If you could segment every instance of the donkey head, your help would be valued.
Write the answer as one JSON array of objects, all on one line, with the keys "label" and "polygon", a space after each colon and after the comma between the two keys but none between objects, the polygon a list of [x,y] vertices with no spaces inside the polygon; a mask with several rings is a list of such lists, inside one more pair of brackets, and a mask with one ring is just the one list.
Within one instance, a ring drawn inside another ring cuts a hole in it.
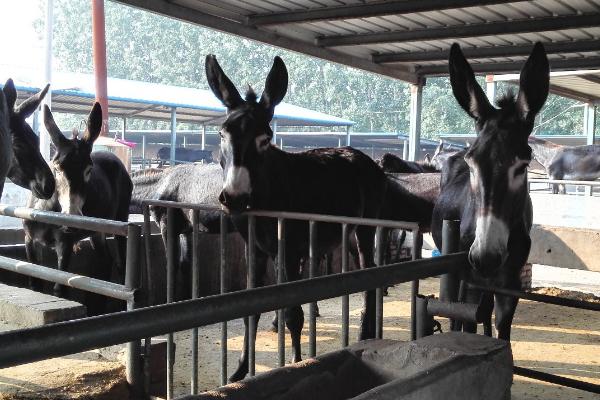
[{"label": "donkey head", "polygon": [[102,125],[102,111],[99,103],[95,103],[88,118],[86,131],[81,139],[74,135],[73,139],[67,139],[58,128],[48,107],[44,107],[44,122],[53,143],[56,148],[56,152],[51,163],[56,179],[57,198],[63,213],[82,215],[82,210],[86,199],[87,185],[90,179],[93,165],[91,157],[92,147],[100,133]]},{"label": "donkey head", "polygon": [[19,105],[15,106],[17,94],[13,81],[9,79],[3,87],[3,91],[6,101],[6,105],[8,110],[10,131],[12,138],[12,164],[7,176],[12,182],[24,188],[31,190],[36,197],[46,199],[51,197],[55,188],[55,181],[51,171],[39,150],[39,138],[25,120],[39,107],[50,86],[48,85],[38,93],[30,97]]},{"label": "donkey head", "polygon": [[220,162],[224,172],[224,179],[223,188],[219,198],[220,202],[232,211],[241,211],[250,205],[253,183],[257,181],[261,173],[261,166],[265,153],[270,149],[273,133],[269,125],[273,115],[275,106],[280,103],[286,93],[288,84],[288,74],[284,63],[279,57],[275,57],[273,65],[267,77],[264,91],[259,101],[254,92],[250,87],[243,100],[236,88],[220,67],[214,55],[207,55],[205,65],[208,84],[215,95],[227,108],[227,117],[223,124],[220,132],[221,142],[221,158]]},{"label": "donkey head", "polygon": [[482,89],[476,81],[473,71],[462,53],[458,44],[454,44],[451,49],[449,62],[451,84],[454,95],[460,105],[476,122],[477,139],[464,155],[464,159],[470,169],[470,187],[476,211],[475,237],[469,251],[469,259],[472,266],[484,275],[490,275],[505,263],[507,256],[509,234],[518,224],[522,224],[528,198],[526,172],[531,159],[531,149],[526,141],[532,131],[535,117],[542,107],[547,97],[549,88],[549,66],[545,51],[541,43],[537,43],[522,70],[518,95],[509,94],[498,101],[499,109],[491,105]]}]

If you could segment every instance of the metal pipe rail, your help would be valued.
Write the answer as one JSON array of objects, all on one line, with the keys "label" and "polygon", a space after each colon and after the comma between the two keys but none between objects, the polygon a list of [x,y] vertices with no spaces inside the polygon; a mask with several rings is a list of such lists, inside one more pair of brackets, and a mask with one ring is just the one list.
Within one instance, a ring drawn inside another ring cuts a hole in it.
[{"label": "metal pipe rail", "polygon": [[[490,293],[506,295],[529,300],[539,302],[568,307],[596,311],[600,311],[600,304],[578,300],[540,294],[523,292],[515,290],[482,286],[469,283],[468,288]],[[514,366],[514,372],[515,374],[543,381],[594,393],[600,393],[600,385],[573,379],[518,366]]]},{"label": "metal pipe rail", "polygon": [[458,272],[468,260],[465,252],[426,260],[411,261],[374,268],[263,287],[162,305],[140,308],[134,310],[64,322],[18,331],[7,332],[0,335],[0,368],[8,367],[136,340],[150,336],[156,336],[275,310],[280,308],[322,300],[429,277],[451,272]]},{"label": "metal pipe rail", "polygon": [[127,288],[123,285],[118,284],[54,269],[31,263],[0,256],[0,269],[1,269],[63,285],[112,298],[125,301],[133,301],[135,290]]},{"label": "metal pipe rail", "polygon": [[528,183],[538,183],[559,184],[572,185],[585,186],[600,187],[600,181],[596,180],[597,181],[592,181],[570,180],[548,179],[536,178],[531,178],[533,179],[528,179]]},{"label": "metal pipe rail", "polygon": [[[247,217],[248,230],[247,257],[248,262],[247,281],[247,289],[255,288],[255,258],[254,254],[256,217],[277,219],[278,260],[276,267],[278,284],[285,282],[285,224],[287,220],[306,221],[309,235],[309,271],[312,267],[312,278],[317,261],[314,248],[316,244],[317,230],[317,223],[341,224],[342,228],[342,272],[347,272],[349,267],[349,234],[352,226],[360,225],[376,227],[376,249],[380,249],[383,242],[383,228],[409,230],[413,232],[413,260],[419,257],[422,241],[418,223],[328,215],[277,211],[249,210],[236,215]],[[167,227],[166,231],[167,243],[167,292],[170,293],[174,280],[175,262],[175,250],[170,244],[177,240],[172,225],[168,223],[172,219],[173,209],[186,209],[194,212],[205,211],[221,214],[222,226],[220,238],[222,255],[220,264],[221,272],[221,293],[225,293],[227,288],[223,285],[226,265],[224,257],[225,239],[224,220],[229,214],[223,207],[201,204],[147,199],[142,202],[145,230],[149,233],[150,216],[149,207],[163,207],[167,209]],[[254,362],[255,358],[254,337],[256,321],[254,316],[248,316],[248,340],[247,347],[249,376],[253,376],[255,371]],[[278,365],[283,367],[285,359],[285,335],[284,308],[278,309]],[[383,338],[383,289],[378,287],[375,291],[375,302],[376,338]],[[349,343],[349,297],[345,294],[342,298],[342,325],[341,344],[346,347]],[[309,306],[309,355],[316,356],[316,303]],[[221,381],[223,385],[227,382],[226,322],[223,322]],[[197,355],[194,351],[192,364],[191,393],[195,393],[197,389]],[[414,304],[418,290],[418,281],[413,281],[411,290],[412,310],[415,309]],[[379,266],[383,264],[383,251],[377,251],[375,264]],[[411,325],[411,337],[415,338],[416,327],[414,319]],[[167,399],[172,399],[171,384],[168,382]],[[168,351],[167,358],[168,365],[172,365],[172,354]],[[197,331],[192,333],[192,346],[196,339]],[[168,348],[172,347],[172,338],[168,336]],[[200,268],[197,262],[191,266],[195,270]],[[192,259],[198,250],[193,246]],[[170,383],[170,369],[167,365]],[[169,296],[167,304],[173,300]]]},{"label": "metal pipe rail", "polygon": [[0,204],[0,215],[48,224],[57,225],[103,233],[123,236],[127,236],[129,223],[125,222],[102,219],[98,218],[74,215],[50,211],[46,211],[25,207],[18,207],[4,204]]},{"label": "metal pipe rail", "polygon": [[[248,210],[240,214],[249,216],[277,218],[307,221],[342,224],[370,226],[377,227],[384,227],[393,229],[414,230],[419,230],[419,224],[412,222],[404,222],[400,221],[365,218],[341,216],[317,214],[280,211]],[[224,208],[191,203],[183,203],[161,200],[144,200],[141,204],[170,208],[175,208],[206,211],[219,211],[227,213]]]}]

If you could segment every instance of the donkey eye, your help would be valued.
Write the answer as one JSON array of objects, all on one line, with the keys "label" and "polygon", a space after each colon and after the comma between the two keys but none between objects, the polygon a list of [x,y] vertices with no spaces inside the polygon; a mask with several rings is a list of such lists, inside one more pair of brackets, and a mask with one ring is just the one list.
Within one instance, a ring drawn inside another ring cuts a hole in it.
[{"label": "donkey eye", "polygon": [[528,164],[523,164],[523,165],[516,169],[515,171],[515,175],[520,175],[524,174],[527,170],[528,166]]}]

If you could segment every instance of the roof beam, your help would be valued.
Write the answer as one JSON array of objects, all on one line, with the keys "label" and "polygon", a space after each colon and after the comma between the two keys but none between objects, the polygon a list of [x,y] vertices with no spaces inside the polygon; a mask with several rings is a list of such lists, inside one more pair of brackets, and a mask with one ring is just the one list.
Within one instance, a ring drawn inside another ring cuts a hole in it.
[{"label": "roof beam", "polygon": [[[585,58],[563,59],[549,59],[551,71],[585,69],[594,69],[600,67],[600,57],[589,57]],[[503,62],[501,63],[471,63],[472,69],[477,73],[518,73],[525,62]],[[425,66],[417,68],[417,73],[422,76],[433,76],[448,75],[448,64],[441,65]]]},{"label": "roof beam", "polygon": [[578,77],[593,83],[600,84],[600,76],[594,75],[580,75]]},{"label": "roof beam", "polygon": [[411,68],[393,68],[376,64],[371,61],[314,45],[314,44],[286,37],[270,31],[253,28],[231,20],[208,14],[173,3],[169,0],[156,0],[152,1],[140,0],[115,0],[115,1],[162,15],[207,27],[216,30],[232,34],[278,47],[341,64],[412,83],[418,83],[418,78]]},{"label": "roof beam", "polygon": [[[373,62],[378,63],[409,62],[416,62],[439,61],[447,60],[449,56],[449,49],[443,49],[445,50],[417,52],[373,54],[372,58]],[[520,56],[528,56],[533,48],[533,44],[527,44],[523,45],[501,46],[477,48],[462,48],[465,57],[473,59],[480,58],[494,58]],[[587,52],[593,52],[600,51],[600,40],[585,40],[583,41],[567,41],[563,42],[543,43],[547,54]]]},{"label": "roof beam", "polygon": [[495,35],[525,33],[582,28],[598,26],[600,18],[600,12],[580,15],[536,18],[510,21],[501,21],[478,24],[468,24],[457,26],[449,26],[409,30],[350,35],[322,36],[315,39],[316,46],[329,47],[385,43],[395,43],[419,41],[461,38]]},{"label": "roof beam", "polygon": [[590,103],[598,100],[598,98],[581,92],[559,86],[550,84],[549,91],[554,94],[569,98],[580,101],[586,103]]},{"label": "roof beam", "polygon": [[339,20],[372,17],[390,15],[399,15],[411,13],[461,8],[517,2],[525,0],[457,0],[453,1],[441,0],[406,0],[402,1],[394,1],[363,4],[365,3],[329,7],[262,14],[249,15],[246,20],[246,24],[251,26],[266,25],[273,25],[289,23],[302,23],[329,20]]}]

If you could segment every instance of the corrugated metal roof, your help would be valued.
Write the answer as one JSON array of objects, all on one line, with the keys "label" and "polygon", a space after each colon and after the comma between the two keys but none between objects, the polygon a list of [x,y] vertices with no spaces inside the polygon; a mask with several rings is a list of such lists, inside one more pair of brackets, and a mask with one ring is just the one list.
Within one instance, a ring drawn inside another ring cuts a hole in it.
[{"label": "corrugated metal roof", "polygon": [[[587,103],[596,103],[600,102],[600,70],[581,70],[573,72],[552,72],[550,78],[550,89],[553,93]],[[520,76],[513,74],[508,74],[506,75],[498,75],[494,76],[494,81],[504,81],[517,84]]]},{"label": "corrugated metal roof", "polygon": [[[113,78],[108,78],[109,115],[115,116],[151,119],[170,120],[171,110],[174,106],[177,110],[177,120],[182,122],[219,124],[225,116],[226,110],[212,92],[207,90],[173,86]],[[95,97],[95,87],[93,75],[74,73],[54,73],[52,81],[52,110],[58,112],[88,114],[92,101]],[[276,108],[274,116],[279,126],[350,126],[354,124],[352,121],[290,104],[281,102]],[[13,77],[21,98],[29,97],[30,93],[39,91],[42,85],[29,77]]]},{"label": "corrugated metal roof", "polygon": [[600,68],[600,0],[457,0],[453,1],[435,0],[376,1],[338,0],[157,0],[150,2],[143,0],[116,0],[121,2],[161,14],[325,59],[415,83],[423,76],[445,75],[447,53],[452,43],[456,41],[471,52],[470,59],[476,72],[518,72],[533,42],[540,41],[548,45],[553,70],[593,69]]}]

